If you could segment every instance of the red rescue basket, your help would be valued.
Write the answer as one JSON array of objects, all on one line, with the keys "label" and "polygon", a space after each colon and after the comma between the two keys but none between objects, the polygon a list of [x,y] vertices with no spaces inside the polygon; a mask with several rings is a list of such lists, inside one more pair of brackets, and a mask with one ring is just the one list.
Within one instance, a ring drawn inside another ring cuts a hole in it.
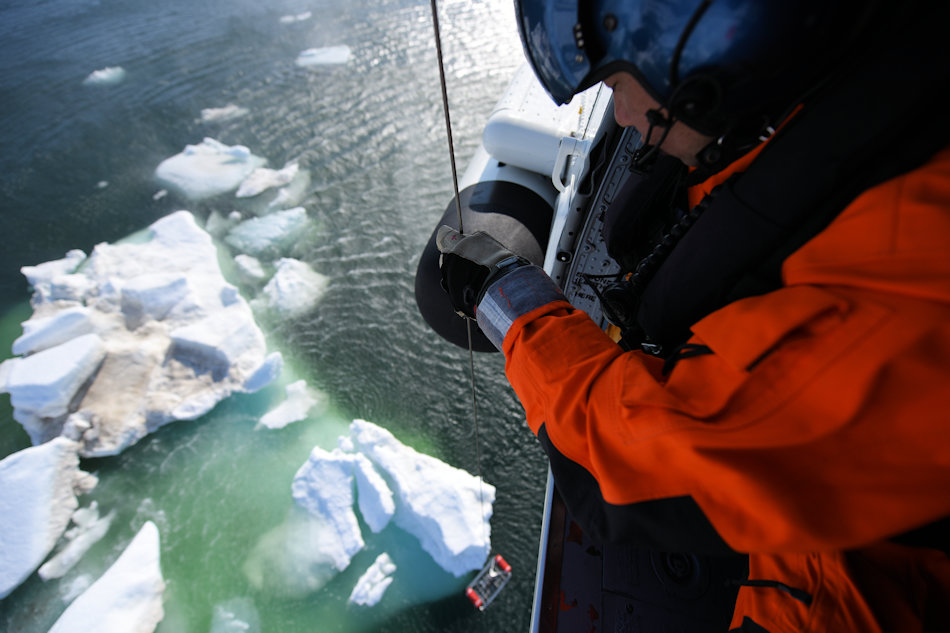
[{"label": "red rescue basket", "polygon": [[476,608],[483,610],[494,600],[511,577],[511,567],[501,555],[494,555],[465,590],[466,595]]}]

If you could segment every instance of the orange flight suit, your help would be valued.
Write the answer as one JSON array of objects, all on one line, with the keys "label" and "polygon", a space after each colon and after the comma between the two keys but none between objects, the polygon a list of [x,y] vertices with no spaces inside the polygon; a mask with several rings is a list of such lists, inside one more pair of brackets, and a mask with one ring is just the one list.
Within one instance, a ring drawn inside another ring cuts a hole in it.
[{"label": "orange flight suit", "polygon": [[864,191],[826,228],[785,261],[779,290],[733,302],[696,322],[690,342],[710,347],[712,353],[681,360],[667,377],[662,374],[659,361],[640,352],[624,352],[585,314],[564,301],[550,302],[516,318],[503,338],[507,376],[524,406],[529,427],[537,434],[542,425],[555,449],[595,477],[606,502],[622,505],[681,496],[693,498],[723,540],[736,551],[750,553],[750,579],[776,580],[809,593],[810,606],[773,587],[742,587],[732,625],[739,628],[747,618],[768,631],[927,631],[936,616],[928,611],[936,599],[950,605],[950,565],[943,551],[895,545],[886,539],[950,515],[950,149],[945,149],[920,168]]}]

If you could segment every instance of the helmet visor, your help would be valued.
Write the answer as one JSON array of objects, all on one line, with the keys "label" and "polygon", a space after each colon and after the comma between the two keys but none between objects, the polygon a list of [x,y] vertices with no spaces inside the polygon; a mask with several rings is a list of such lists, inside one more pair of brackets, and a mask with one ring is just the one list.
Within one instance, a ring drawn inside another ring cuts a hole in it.
[{"label": "helmet visor", "polygon": [[516,14],[520,33],[526,56],[531,64],[538,78],[551,96],[559,104],[568,103],[591,70],[592,64],[583,46],[582,36],[575,28],[578,23],[578,5],[574,2],[526,2],[518,0],[516,4]]}]

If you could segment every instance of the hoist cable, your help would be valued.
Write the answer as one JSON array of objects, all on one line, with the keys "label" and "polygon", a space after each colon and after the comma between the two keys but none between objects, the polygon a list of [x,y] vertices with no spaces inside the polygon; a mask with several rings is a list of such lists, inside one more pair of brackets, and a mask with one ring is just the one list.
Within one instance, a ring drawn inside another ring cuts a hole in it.
[{"label": "hoist cable", "polygon": [[[430,0],[431,10],[439,72],[443,108],[453,182],[453,186],[458,218],[458,232],[463,233],[463,222],[454,146],[445,72],[444,67],[439,20],[436,0]],[[474,426],[474,440],[476,456],[476,468],[479,485],[479,500],[483,518],[485,513],[482,472],[481,467],[479,432],[479,422],[471,325],[471,319],[465,318],[468,342],[469,362],[472,407]],[[483,533],[490,551],[491,547],[489,535]]]}]

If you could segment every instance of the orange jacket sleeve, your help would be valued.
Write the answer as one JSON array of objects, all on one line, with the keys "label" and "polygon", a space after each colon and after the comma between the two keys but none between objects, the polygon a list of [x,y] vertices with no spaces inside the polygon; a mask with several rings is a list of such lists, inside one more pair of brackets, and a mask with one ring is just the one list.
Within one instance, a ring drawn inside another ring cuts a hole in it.
[{"label": "orange jacket sleeve", "polygon": [[694,324],[692,342],[708,346],[714,353],[681,360],[667,379],[661,375],[656,360],[638,352],[623,353],[586,315],[563,302],[550,303],[516,319],[505,335],[506,372],[525,409],[530,428],[544,436],[556,452],[591,474],[607,504],[624,505],[685,496],[694,500],[722,538],[735,550],[749,552],[817,551],[855,547],[886,538],[950,514],[950,262],[950,152],[943,152],[926,167],[864,193],[827,229],[786,262],[786,288],[731,304]]}]

